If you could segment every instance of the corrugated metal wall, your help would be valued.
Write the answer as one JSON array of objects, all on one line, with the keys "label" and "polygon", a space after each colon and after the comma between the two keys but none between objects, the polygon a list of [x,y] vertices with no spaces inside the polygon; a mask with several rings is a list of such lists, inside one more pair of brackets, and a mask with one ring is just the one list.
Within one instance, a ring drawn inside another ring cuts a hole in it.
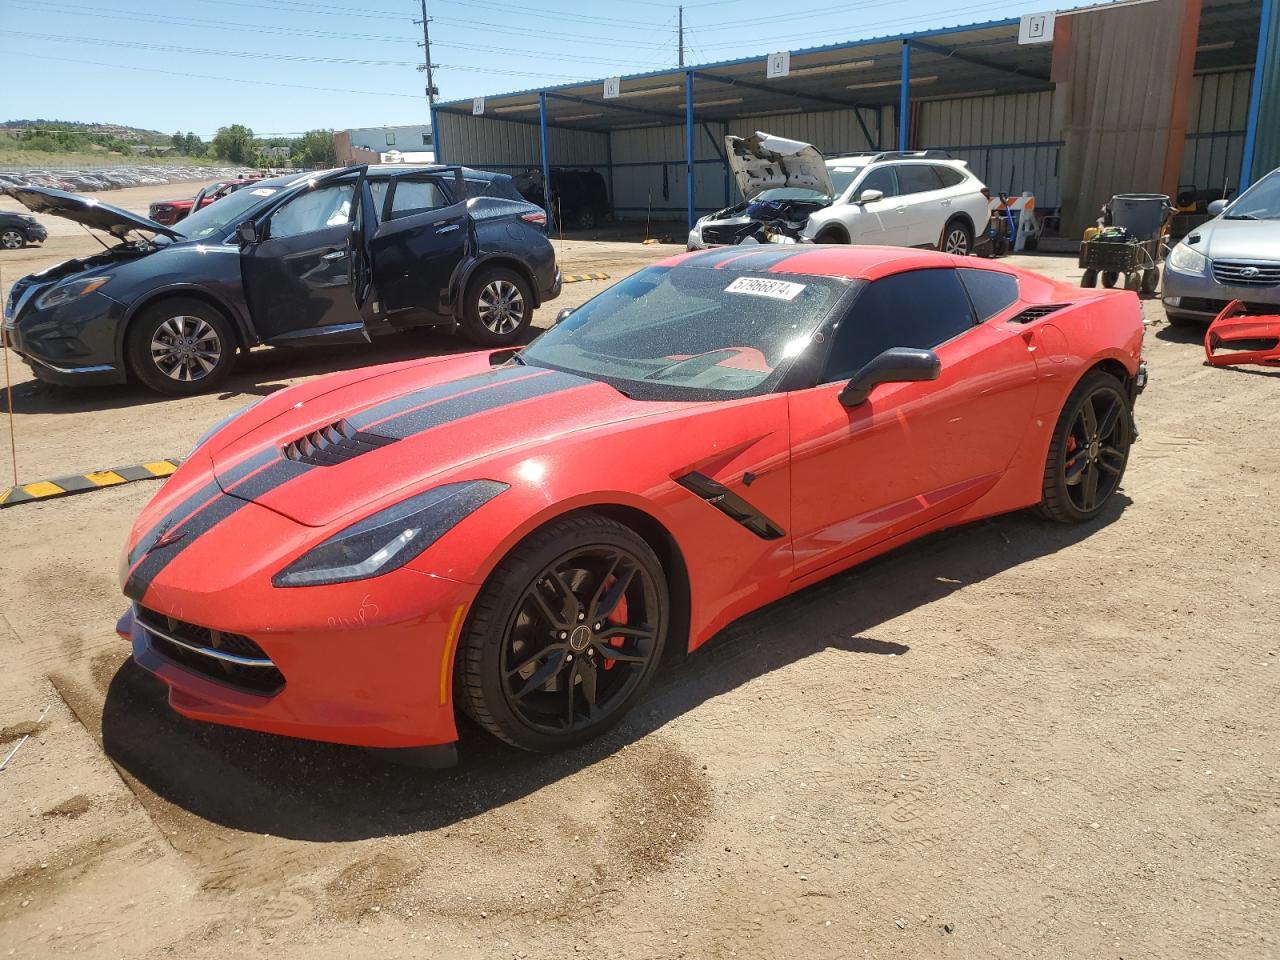
[{"label": "corrugated metal wall", "polygon": [[993,193],[1003,192],[1015,195],[1031,191],[1039,207],[1057,207],[1060,202],[1060,157],[1062,146],[1061,130],[1054,123],[1052,90],[1032,93],[922,102],[916,138],[921,148],[944,149],[964,160]]},{"label": "corrugated metal wall", "polygon": [[[497,118],[465,116],[441,111],[437,115],[438,126],[437,141],[442,151],[444,161],[506,172],[513,169],[537,168],[541,166],[540,131],[535,119],[532,123],[522,117],[520,123]],[[552,127],[548,131],[548,144],[552,165],[591,167],[605,171],[608,161],[608,135],[601,133]]]},{"label": "corrugated metal wall", "polygon": [[[811,143],[827,154],[894,148],[895,138],[894,111],[888,107],[879,110],[879,120],[875,109],[861,110],[862,118],[874,140],[869,141],[858,123],[853,110],[831,110],[764,116],[746,116],[731,123],[731,132],[740,135],[761,131],[787,138]],[[879,133],[879,143],[873,142]]]},{"label": "corrugated metal wall", "polygon": [[1240,175],[1252,75],[1252,71],[1234,71],[1195,76],[1192,90],[1192,99],[1179,182],[1179,187],[1193,186],[1200,190],[1229,186],[1236,189]]},{"label": "corrugated metal wall", "polygon": [[[651,208],[654,218],[684,220],[687,205],[686,154],[686,130],[683,124],[615,130],[612,134],[614,212],[621,219],[643,219]],[[721,158],[724,129],[720,123],[709,123],[704,126],[700,123],[695,132],[695,186],[697,207],[703,213],[717,210],[725,205],[726,187],[726,170]]]},{"label": "corrugated metal wall", "polygon": [[1262,72],[1257,129],[1251,176],[1254,182],[1272,170],[1280,166],[1280,2],[1272,0],[1266,8],[1267,21],[1261,24],[1262,33],[1265,50],[1261,67]]}]

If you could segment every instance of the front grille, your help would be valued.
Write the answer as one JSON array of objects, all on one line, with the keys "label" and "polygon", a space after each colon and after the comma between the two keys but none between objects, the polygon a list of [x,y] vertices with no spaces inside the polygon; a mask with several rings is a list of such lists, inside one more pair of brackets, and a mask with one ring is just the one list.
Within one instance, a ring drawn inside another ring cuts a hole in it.
[{"label": "front grille", "polygon": [[727,224],[716,226],[704,226],[702,230],[702,237],[704,244],[735,245],[750,235],[758,228],[759,224],[753,221],[743,223]]},{"label": "front grille", "polygon": [[1214,260],[1213,265],[1214,276],[1218,283],[1240,286],[1274,286],[1280,284],[1280,262],[1256,262],[1221,260]]},{"label": "front grille", "polygon": [[1008,322],[1013,323],[1024,324],[1032,322],[1064,308],[1066,304],[1049,304],[1030,307],[1011,317]]},{"label": "front grille", "polygon": [[285,446],[282,452],[286,459],[323,467],[337,465],[396,441],[396,439],[362,431],[357,429],[344,420],[340,420],[296,439]]},{"label": "front grille", "polygon": [[166,658],[209,679],[249,692],[266,695],[278,693],[285,684],[284,677],[262,648],[250,638],[239,634],[224,632],[185,622],[137,605],[134,618],[143,630],[151,647]]}]

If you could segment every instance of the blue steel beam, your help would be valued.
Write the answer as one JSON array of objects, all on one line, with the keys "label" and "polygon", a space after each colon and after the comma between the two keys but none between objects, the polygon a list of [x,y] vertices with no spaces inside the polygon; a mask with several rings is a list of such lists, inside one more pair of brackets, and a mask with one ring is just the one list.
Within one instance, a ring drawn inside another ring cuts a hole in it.
[{"label": "blue steel beam", "polygon": [[440,147],[440,138],[438,121],[436,109],[433,107],[430,112],[434,161],[437,163],[443,162]]},{"label": "blue steel beam", "polygon": [[904,40],[901,46],[900,91],[898,120],[899,124],[898,148],[901,152],[908,150],[909,104],[910,60],[911,42]]},{"label": "blue steel beam", "polygon": [[1252,184],[1254,154],[1256,150],[1257,135],[1267,62],[1269,57],[1268,44],[1272,30],[1272,8],[1275,0],[1262,0],[1260,16],[1260,27],[1248,109],[1239,188],[1240,193]]},{"label": "blue steel beam", "polygon": [[552,192],[548,145],[548,133],[546,109],[546,92],[539,92],[539,110],[540,142],[544,189],[544,207],[548,234],[553,228],[555,220],[553,213]]}]

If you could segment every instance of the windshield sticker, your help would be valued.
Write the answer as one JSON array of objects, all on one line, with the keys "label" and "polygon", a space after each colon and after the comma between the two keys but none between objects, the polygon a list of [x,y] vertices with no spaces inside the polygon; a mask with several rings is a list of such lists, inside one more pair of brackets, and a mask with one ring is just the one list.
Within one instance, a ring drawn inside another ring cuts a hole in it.
[{"label": "windshield sticker", "polygon": [[268,197],[273,195],[277,190],[266,188],[256,188],[250,191],[251,195],[256,196]]},{"label": "windshield sticker", "polygon": [[805,289],[805,285],[785,281],[761,278],[747,277],[738,277],[726,288],[724,292],[761,296],[784,301],[792,301]]}]

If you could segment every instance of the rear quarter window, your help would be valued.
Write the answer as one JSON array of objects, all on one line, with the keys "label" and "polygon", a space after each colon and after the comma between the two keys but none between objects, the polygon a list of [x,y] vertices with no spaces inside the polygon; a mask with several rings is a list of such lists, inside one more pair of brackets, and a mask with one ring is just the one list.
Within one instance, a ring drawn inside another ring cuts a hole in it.
[{"label": "rear quarter window", "polygon": [[934,172],[945,188],[961,184],[966,179],[964,174],[953,167],[942,165],[935,165],[933,168]]},{"label": "rear quarter window", "polygon": [[957,271],[973,305],[978,322],[985,322],[1003,311],[1016,302],[1019,297],[1018,279],[1011,275],[993,271],[961,268]]}]

